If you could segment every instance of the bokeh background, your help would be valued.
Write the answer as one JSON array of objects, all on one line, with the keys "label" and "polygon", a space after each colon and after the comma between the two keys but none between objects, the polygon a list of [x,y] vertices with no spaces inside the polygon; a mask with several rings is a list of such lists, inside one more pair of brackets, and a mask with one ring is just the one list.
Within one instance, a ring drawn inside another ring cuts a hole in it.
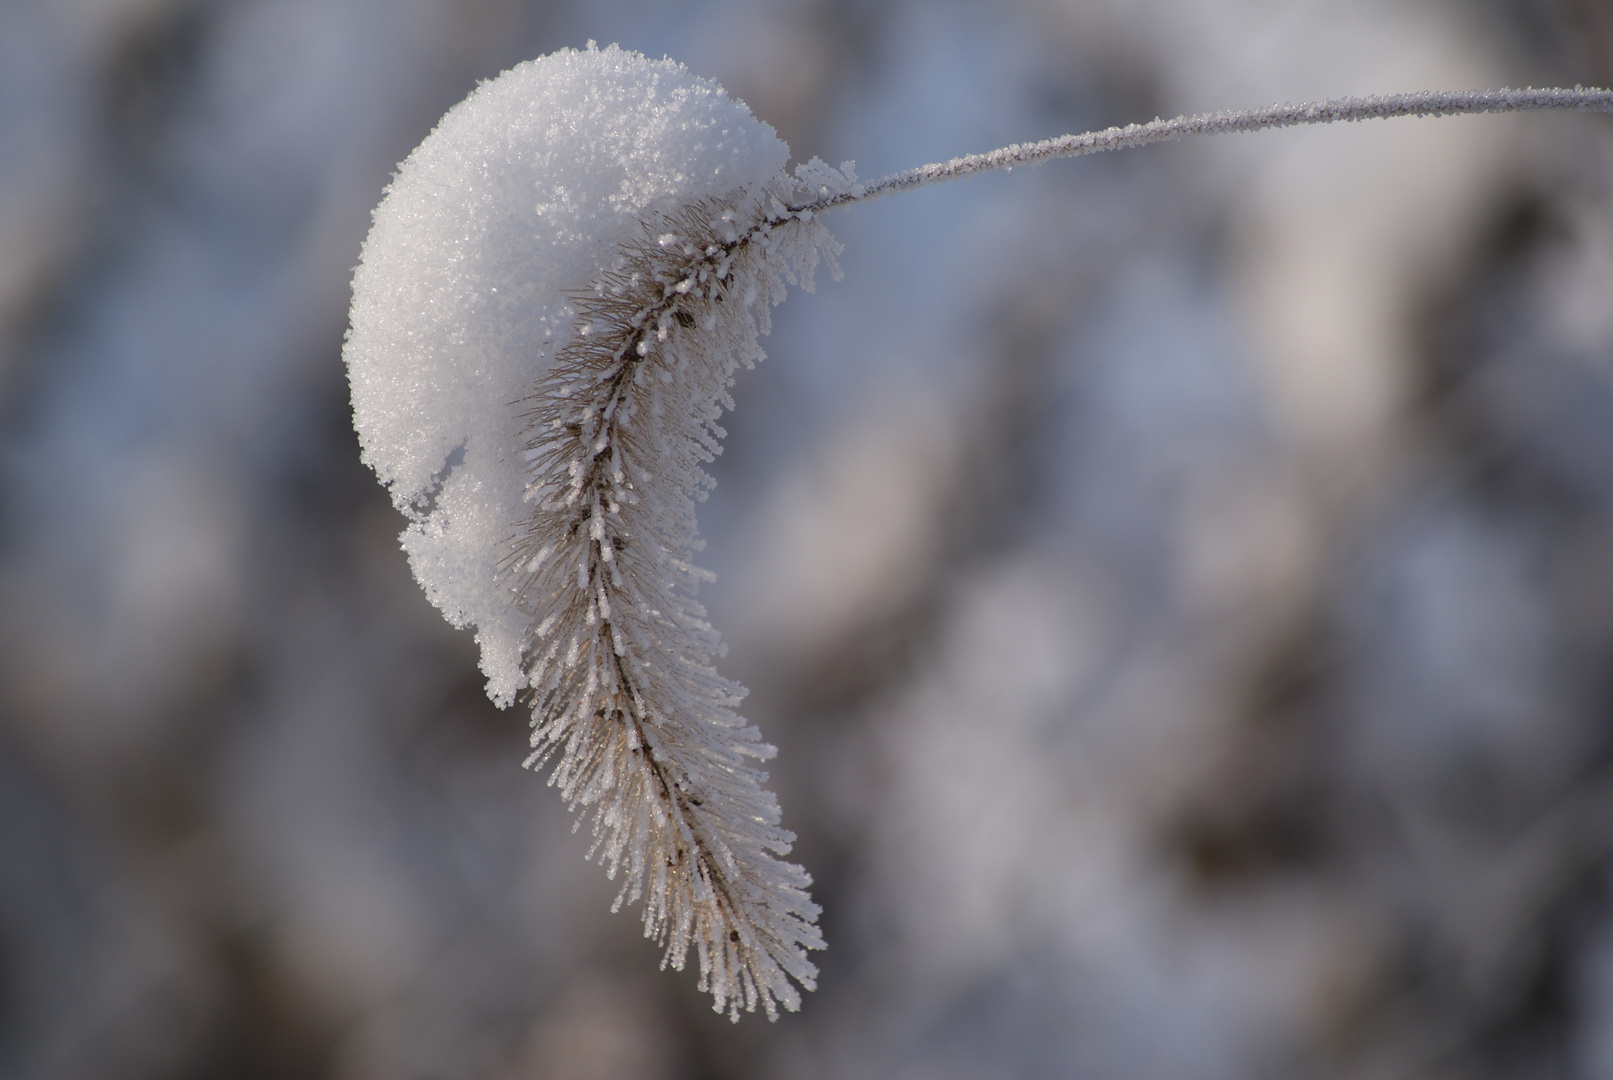
[{"label": "bokeh background", "polygon": [[1602,0],[891,0],[5,0],[0,5],[0,1075],[8,1078],[438,1080],[752,1078],[1613,1078],[1613,122],[1597,116],[1402,121],[1175,145],[978,179],[838,213],[846,277],[779,309],[766,363],[744,377],[703,527],[718,582],[703,594],[732,647],[723,670],[752,688],[747,713],[780,748],[773,780],[825,911],[821,986],[798,1015],[728,1024],[640,935],[551,789],[523,769],[526,717],[487,704],[468,635],[451,631],[413,584],[396,540],[403,523],[357,458],[340,358],[351,266],[389,170],[474,83],[528,57],[595,39],[674,58],[725,84],[806,158],[854,159],[863,177],[1013,141],[1184,112],[1351,93],[1509,84],[1613,84],[1613,8]]}]

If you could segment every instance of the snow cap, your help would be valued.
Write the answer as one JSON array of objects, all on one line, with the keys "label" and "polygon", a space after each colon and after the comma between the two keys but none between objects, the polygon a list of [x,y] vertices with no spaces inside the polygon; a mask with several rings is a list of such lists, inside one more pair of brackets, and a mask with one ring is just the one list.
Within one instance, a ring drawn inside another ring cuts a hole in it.
[{"label": "snow cap", "polygon": [[377,210],[354,277],[351,325],[344,350],[362,453],[410,521],[401,538],[417,580],[452,624],[476,628],[490,697],[506,705],[522,687],[521,650],[533,627],[501,581],[497,559],[524,513],[521,403],[573,333],[573,296],[591,286],[645,217],[770,181],[783,173],[789,148],[739,101],[674,61],[591,44],[526,62],[483,84],[445,115],[427,139],[402,163]]}]

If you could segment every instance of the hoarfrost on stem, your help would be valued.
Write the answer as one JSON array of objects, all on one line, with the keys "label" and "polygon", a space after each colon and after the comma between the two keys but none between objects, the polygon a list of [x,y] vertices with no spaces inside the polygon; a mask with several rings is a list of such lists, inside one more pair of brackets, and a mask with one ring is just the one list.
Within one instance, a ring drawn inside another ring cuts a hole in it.
[{"label": "hoarfrost on stem", "polygon": [[823,946],[804,870],[782,860],[793,841],[755,763],[775,753],[733,710],[745,693],[712,667],[721,645],[693,594],[700,580],[694,504],[712,485],[701,466],[716,454],[734,369],[757,361],[770,310],[791,281],[810,288],[814,265],[836,245],[811,215],[788,207],[853,188],[855,177],[814,162],[787,176],[787,147],[740,103],[674,62],[592,45],[530,61],[479,87],[404,162],[380,204],[355,277],[351,328],[345,351],[363,453],[410,522],[401,540],[423,589],[454,625],[475,627],[490,697],[504,705],[524,690],[533,708],[533,765],[557,758],[551,780],[573,807],[593,808],[594,852],[622,885],[617,904],[644,899],[644,930],[665,945],[664,962],[681,969],[691,945],[717,1010],[796,1008],[817,974],[805,951]]},{"label": "hoarfrost on stem", "polygon": [[674,62],[592,45],[530,61],[479,87],[406,159],[379,206],[357,270],[346,357],[363,453],[409,521],[401,542],[426,593],[454,625],[475,627],[491,698],[505,706],[524,690],[533,709],[533,766],[556,758],[552,779],[572,807],[592,808],[594,850],[612,877],[623,874],[617,904],[644,899],[644,930],[665,945],[664,962],[681,969],[691,946],[718,1011],[794,1009],[817,975],[806,951],[823,946],[804,870],[783,860],[793,841],[755,763],[775,753],[734,711],[745,692],[712,667],[722,645],[697,601],[695,500],[705,497],[735,368],[758,361],[771,307],[837,248],[818,220],[827,209],[978,173],[1191,136],[1398,116],[1552,110],[1613,111],[1613,93],[1593,88],[1414,93],[1176,118],[1008,147],[859,183],[849,163],[836,170],[815,159],[786,175],[787,147],[743,105]]}]

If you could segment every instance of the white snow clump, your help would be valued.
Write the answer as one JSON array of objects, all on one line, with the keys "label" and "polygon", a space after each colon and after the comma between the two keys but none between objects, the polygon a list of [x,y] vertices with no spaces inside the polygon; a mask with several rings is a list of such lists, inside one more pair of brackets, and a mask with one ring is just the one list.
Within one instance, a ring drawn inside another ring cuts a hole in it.
[{"label": "white snow clump", "polygon": [[671,60],[656,61],[613,47],[560,52],[523,64],[482,85],[445,115],[425,141],[402,163],[377,210],[354,277],[351,328],[344,352],[363,455],[411,523],[402,540],[421,587],[455,626],[475,626],[491,698],[506,706],[526,683],[520,658],[536,619],[515,606],[496,557],[524,515],[525,468],[515,448],[524,435],[521,405],[573,332],[574,294],[592,285],[649,216],[691,201],[760,186],[782,175],[789,148],[743,104]]}]

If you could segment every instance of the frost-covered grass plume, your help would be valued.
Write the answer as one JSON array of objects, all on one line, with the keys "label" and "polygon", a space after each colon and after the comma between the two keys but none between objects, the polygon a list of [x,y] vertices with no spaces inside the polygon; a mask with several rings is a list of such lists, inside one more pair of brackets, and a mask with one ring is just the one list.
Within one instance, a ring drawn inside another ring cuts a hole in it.
[{"label": "frost-covered grass plume", "polygon": [[621,886],[616,903],[642,901],[645,932],[664,944],[664,962],[681,969],[692,946],[717,1011],[796,1009],[817,975],[807,951],[822,947],[806,872],[785,860],[793,841],[758,764],[775,752],[735,711],[745,691],[715,671],[722,645],[695,596],[701,577],[694,506],[712,485],[703,467],[718,451],[734,370],[762,358],[759,340],[788,283],[811,288],[815,265],[837,249],[818,217],[829,208],[980,172],[1193,135],[1394,116],[1555,109],[1613,111],[1613,94],[1599,90],[1509,90],[1355,99],[1161,121],[1002,149],[859,184],[849,164],[834,170],[815,160],[787,173],[788,148],[742,104],[674,62],[592,45],[530,61],[481,86],[451,111],[402,165],[379,206],[357,270],[346,356],[363,454],[408,520],[401,541],[423,590],[455,626],[474,627],[491,698],[506,706],[520,694],[533,710],[532,766],[553,763],[550,781],[592,820],[595,854]]}]

